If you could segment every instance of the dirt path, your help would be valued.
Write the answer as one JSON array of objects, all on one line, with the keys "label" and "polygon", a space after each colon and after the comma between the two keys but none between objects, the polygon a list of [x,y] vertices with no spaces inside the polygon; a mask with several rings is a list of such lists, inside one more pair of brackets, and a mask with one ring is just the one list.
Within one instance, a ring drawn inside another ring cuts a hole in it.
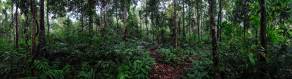
[{"label": "dirt path", "polygon": [[185,60],[183,64],[175,66],[172,66],[168,64],[164,64],[162,61],[163,59],[160,54],[156,51],[157,49],[157,47],[153,48],[151,48],[149,49],[150,53],[151,56],[155,59],[156,63],[152,68],[151,72],[150,73],[150,79],[179,79],[181,78],[183,73],[186,68],[190,68],[192,63],[192,60],[188,58],[188,59]]}]

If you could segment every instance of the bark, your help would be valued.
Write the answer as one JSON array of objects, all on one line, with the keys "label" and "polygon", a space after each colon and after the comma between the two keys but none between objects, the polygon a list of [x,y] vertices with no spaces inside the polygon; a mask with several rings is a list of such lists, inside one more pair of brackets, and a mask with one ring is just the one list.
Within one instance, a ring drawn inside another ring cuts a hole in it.
[{"label": "bark", "polygon": [[260,7],[260,16],[261,14],[260,21],[260,39],[261,47],[265,50],[263,51],[266,55],[267,50],[266,52],[267,46],[267,41],[266,28],[267,24],[266,26],[266,13],[265,4],[265,0],[261,0],[259,1]]},{"label": "bark", "polygon": [[81,32],[85,31],[84,30],[84,14],[85,13],[81,12],[80,23],[81,21]]},{"label": "bark", "polygon": [[219,1],[219,9],[218,18],[217,27],[219,31],[217,37],[218,35],[218,40],[221,40],[221,35],[222,31],[221,27],[222,29],[221,25],[223,16],[222,18],[222,12],[223,6],[222,5],[223,3],[222,2],[224,1],[220,0]]},{"label": "bark", "polygon": [[125,4],[122,5],[124,5],[123,8],[123,18],[124,26],[125,30],[124,28],[124,34],[123,38],[126,42],[127,41],[128,35],[128,22],[127,24],[128,18],[128,10],[127,6],[128,8],[128,4],[125,0]]},{"label": "bark", "polygon": [[176,3],[177,0],[173,0],[174,9],[172,19],[173,23],[172,21],[173,25],[173,27],[172,32],[173,32],[172,36],[173,46],[176,48],[178,48],[178,39],[177,38],[178,34],[177,36],[178,28],[177,15],[176,9],[177,3],[176,5],[177,1]]},{"label": "bark", "polygon": [[39,39],[38,50],[39,56],[41,54],[45,54],[45,46],[46,42],[45,37],[45,22],[44,18],[45,20],[44,15],[44,0],[40,0],[40,20],[39,18],[40,22],[39,20],[40,24],[39,31],[38,41]]},{"label": "bark", "polygon": [[89,16],[89,28],[88,26],[89,33],[92,33],[93,31],[93,21],[94,17],[93,19],[94,16],[93,16],[95,12],[95,1],[93,0],[88,0],[89,6],[89,14],[88,12]]},{"label": "bark", "polygon": [[29,49],[29,42],[28,44],[29,40],[29,35],[28,31],[29,27],[29,17],[28,12],[23,13],[25,14],[25,24],[24,28],[25,40],[25,46],[28,51]]},{"label": "bark", "polygon": [[32,32],[32,40],[31,53],[33,57],[35,57],[36,51],[36,31],[37,25],[35,17],[36,19],[35,8],[34,0],[30,0],[31,7],[32,19],[32,30],[31,28]]},{"label": "bark", "polygon": [[200,35],[201,28],[199,27],[201,27],[200,24],[201,17],[199,16],[201,16],[200,11],[200,7],[201,9],[200,5],[201,1],[199,0],[198,1],[197,3],[196,1],[196,6],[197,10],[196,8],[197,12],[196,10],[197,14],[197,23],[196,21],[197,25],[198,29],[197,28],[198,40],[200,41],[201,36]]},{"label": "bark", "polygon": [[47,35],[49,39],[50,28],[50,24],[49,15],[49,7],[47,2],[46,7],[47,7],[46,12],[46,19],[47,23],[46,21],[47,25]]},{"label": "bark", "polygon": [[117,6],[115,10],[116,10],[116,31],[117,29],[118,27],[119,29],[119,16],[118,18],[119,13],[118,9],[119,5],[118,1],[116,1],[116,6]]},{"label": "bark", "polygon": [[269,72],[266,70],[267,66],[266,67],[267,62],[266,58],[267,50],[267,41],[266,28],[267,24],[265,23],[267,23],[266,16],[265,1],[266,0],[259,0],[260,10],[260,42],[262,51],[260,51],[259,56],[259,62],[260,60],[259,64],[260,62],[259,71],[260,71],[259,76],[265,78],[269,79],[270,78],[269,76]]},{"label": "bark", "polygon": [[217,33],[217,29],[216,27],[214,14],[216,6],[215,8],[215,4],[216,4],[215,0],[209,0],[209,17],[211,30],[212,46],[212,51],[213,61],[214,75],[214,79],[221,79],[221,76],[219,70],[219,57],[218,44]]},{"label": "bark", "polygon": [[15,34],[16,32],[15,39],[15,46],[17,50],[19,47],[19,27],[18,14],[18,8],[19,6],[18,1],[15,1],[16,6],[15,17]]},{"label": "bark", "polygon": [[182,27],[183,31],[183,39],[185,40],[186,39],[186,35],[185,22],[185,0],[182,1],[183,3],[182,2],[183,6],[183,11],[182,18],[183,16],[182,20],[183,19],[182,23],[183,21],[182,25],[183,29]]},{"label": "bark", "polygon": [[[31,7],[32,19],[32,29],[31,27],[32,35],[32,41],[31,50],[32,60],[33,62],[30,63],[30,66],[32,66],[32,65],[36,57],[37,52],[36,49],[36,34],[37,24],[35,11],[35,7],[34,0],[30,0],[30,7],[31,5],[30,9]],[[32,75],[35,76],[36,75],[36,71],[33,67],[32,71]]]}]

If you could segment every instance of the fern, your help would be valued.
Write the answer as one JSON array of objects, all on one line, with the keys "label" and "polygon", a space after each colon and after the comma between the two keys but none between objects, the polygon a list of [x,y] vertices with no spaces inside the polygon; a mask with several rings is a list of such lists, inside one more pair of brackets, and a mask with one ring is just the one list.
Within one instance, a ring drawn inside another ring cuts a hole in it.
[{"label": "fern", "polygon": [[57,69],[50,66],[49,66],[48,62],[39,60],[35,60],[33,66],[34,66],[36,70],[40,72],[39,78],[44,79],[65,79],[65,74],[69,72],[70,70],[70,65],[67,65],[61,69]]}]

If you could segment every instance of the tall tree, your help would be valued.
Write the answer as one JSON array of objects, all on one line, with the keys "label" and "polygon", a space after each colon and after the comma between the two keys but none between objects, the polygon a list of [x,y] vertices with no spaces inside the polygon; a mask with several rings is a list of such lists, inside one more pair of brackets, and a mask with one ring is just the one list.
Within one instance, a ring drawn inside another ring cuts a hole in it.
[{"label": "tall tree", "polygon": [[128,20],[128,15],[129,5],[130,3],[129,2],[131,1],[127,0],[120,0],[122,1],[123,15],[124,31],[124,32],[123,36],[124,34],[123,39],[126,40],[127,40],[128,36],[128,22],[127,24]]},{"label": "tall tree", "polygon": [[265,4],[265,0],[259,0],[260,10],[260,40],[261,46],[264,50],[265,55],[267,51],[266,52],[267,46],[267,42],[266,27],[267,23],[266,22],[266,13]]},{"label": "tall tree", "polygon": [[202,1],[201,0],[197,0],[196,5],[196,12],[197,20],[196,21],[198,29],[197,30],[198,39],[200,42],[201,36],[201,27],[200,29],[201,25],[201,15],[202,17],[201,13],[202,14],[200,10],[201,10],[201,5]]},{"label": "tall tree", "polygon": [[16,9],[15,14],[15,46],[18,50],[19,46],[19,27],[18,14],[18,9],[19,5],[18,0],[14,0],[14,2],[16,6],[15,9],[16,7],[15,11]]},{"label": "tall tree", "polygon": [[223,16],[222,18],[222,13],[223,5],[222,7],[223,1],[222,0],[218,0],[219,2],[219,6],[218,19],[217,23],[218,33],[217,35],[219,40],[221,40],[221,32],[222,30],[221,27],[222,29],[221,25]]},{"label": "tall tree", "polygon": [[216,4],[215,0],[209,0],[209,19],[211,31],[212,45],[212,51],[213,61],[214,75],[214,79],[221,79],[221,76],[219,70],[219,56],[218,45],[217,32],[217,28],[215,22],[215,18],[214,14],[216,6],[214,5]]},{"label": "tall tree", "polygon": [[177,0],[173,0],[173,8],[172,21],[173,24],[171,25],[173,26],[172,29],[172,42],[174,47],[177,48],[178,46],[178,38],[176,37],[178,37],[177,33],[178,31],[178,27],[177,14],[177,9],[176,11],[177,7]]},{"label": "tall tree", "polygon": [[88,0],[88,14],[87,12],[89,20],[89,25],[88,29],[91,34],[93,31],[93,22],[95,11],[95,7],[96,1],[94,0]]},{"label": "tall tree", "polygon": [[260,65],[259,63],[260,66],[258,66],[259,68],[260,73],[259,74],[260,78],[265,78],[269,79],[270,78],[269,74],[270,75],[268,71],[266,70],[267,66],[266,67],[267,61],[266,57],[267,51],[267,39],[266,28],[267,24],[266,15],[266,11],[265,0],[259,0],[260,12],[260,42],[262,51],[260,51],[259,55],[259,59],[260,63],[259,61]]},{"label": "tall tree", "polygon": [[39,20],[40,24],[39,31],[38,41],[39,39],[38,50],[39,55],[42,54],[44,54],[45,50],[45,42],[46,44],[45,37],[45,24],[44,15],[45,17],[44,10],[44,0],[40,0],[40,20],[39,18],[40,22]]},{"label": "tall tree", "polygon": [[[49,7],[48,2],[47,0],[46,7],[46,19],[47,31],[47,35],[49,39],[50,28],[50,24],[49,15]],[[49,40],[48,42],[50,42]]]},{"label": "tall tree", "polygon": [[32,33],[32,42],[31,49],[31,53],[33,57],[34,58],[36,54],[36,32],[37,26],[36,13],[35,15],[36,11],[35,13],[35,7],[34,0],[30,0],[30,7],[31,5],[30,9],[31,7],[32,19],[32,29],[31,27]]}]

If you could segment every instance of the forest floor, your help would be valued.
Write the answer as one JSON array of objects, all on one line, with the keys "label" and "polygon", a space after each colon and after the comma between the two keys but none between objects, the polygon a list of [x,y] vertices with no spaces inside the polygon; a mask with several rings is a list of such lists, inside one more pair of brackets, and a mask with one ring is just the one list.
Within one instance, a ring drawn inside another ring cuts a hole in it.
[{"label": "forest floor", "polygon": [[150,55],[154,58],[156,63],[154,65],[151,70],[150,75],[150,79],[178,79],[182,78],[183,74],[185,70],[192,67],[192,61],[195,60],[199,60],[199,57],[195,56],[191,56],[185,59],[184,60],[183,64],[181,64],[173,66],[169,64],[165,64],[163,61],[163,58],[157,51],[158,48],[156,47],[152,48],[150,48],[149,51],[150,51]]}]

